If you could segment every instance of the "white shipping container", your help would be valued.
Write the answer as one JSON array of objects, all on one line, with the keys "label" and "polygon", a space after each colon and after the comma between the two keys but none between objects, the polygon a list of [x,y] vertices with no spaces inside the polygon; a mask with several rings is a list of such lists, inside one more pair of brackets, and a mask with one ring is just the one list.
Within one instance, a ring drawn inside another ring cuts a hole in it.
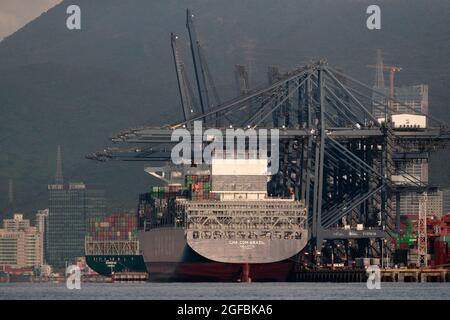
[{"label": "white shipping container", "polygon": [[240,176],[249,175],[267,175],[267,159],[224,159],[212,158],[212,175],[242,175]]},{"label": "white shipping container", "polygon": [[394,128],[418,128],[423,129],[427,127],[426,122],[426,116],[422,115],[406,114],[398,114],[396,115],[392,115],[392,120]]}]

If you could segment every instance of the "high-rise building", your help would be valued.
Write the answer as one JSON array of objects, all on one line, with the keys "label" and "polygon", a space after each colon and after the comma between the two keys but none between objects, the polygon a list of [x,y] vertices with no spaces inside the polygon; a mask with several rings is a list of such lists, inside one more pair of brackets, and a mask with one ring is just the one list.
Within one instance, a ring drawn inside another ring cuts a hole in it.
[{"label": "high-rise building", "polygon": [[68,187],[61,185],[49,185],[49,209],[46,233],[46,262],[55,267],[63,267],[68,263],[72,263],[76,257],[84,256],[84,244],[86,232],[86,223],[89,218],[104,216],[106,212],[106,204],[104,191],[100,190],[94,190],[87,188],[85,184],[81,183],[70,183]]},{"label": "high-rise building", "polygon": [[8,189],[7,197],[7,201],[4,207],[3,205],[0,211],[0,221],[2,221],[7,218],[12,216],[15,211],[15,201],[14,188],[14,184],[13,179],[9,179],[8,182],[7,191]]},{"label": "high-rise building", "polygon": [[61,150],[58,146],[57,159],[57,166],[55,184],[48,185],[49,199],[49,208],[45,236],[46,241],[45,252],[46,252],[45,259],[47,263],[54,267],[60,268],[66,265],[74,262],[75,258],[84,255],[84,246],[86,231],[87,219],[95,217],[104,216],[106,213],[105,191],[89,187],[82,183],[70,183],[67,185],[63,185],[62,169]]},{"label": "high-rise building", "polygon": [[23,215],[18,213],[15,213],[13,219],[4,219],[3,222],[4,229],[5,229],[9,231],[22,231],[27,229],[30,228],[31,224],[30,225],[30,220],[26,219],[23,219]]},{"label": "high-rise building", "polygon": [[396,87],[395,90],[395,99],[399,102],[394,102],[392,105],[392,114],[401,114],[405,113],[410,114],[428,114],[428,85],[420,84],[421,85]]},{"label": "high-rise building", "polygon": [[[417,85],[415,86],[395,88],[395,97],[398,102],[391,103],[391,108],[392,114],[400,114],[404,113],[411,114],[428,114],[428,85]],[[429,164],[428,159],[416,159],[413,161],[409,161],[403,165],[403,171],[416,179],[421,181],[427,185],[429,181],[428,175],[429,169]],[[418,214],[419,203],[416,193],[411,193],[405,192],[400,195],[400,214]],[[437,193],[430,196],[428,214],[433,214],[438,216],[442,215],[442,193]]]},{"label": "high-rise building", "polygon": [[[428,85],[420,84],[421,85],[396,87],[394,89],[394,99],[397,101],[389,103],[389,114],[393,115],[398,114],[428,114]],[[376,91],[380,92],[381,94],[374,93],[373,98],[373,113],[376,118],[384,118],[387,111],[382,105],[388,105],[389,88],[378,88],[374,87]]]},{"label": "high-rise building", "polygon": [[[400,199],[400,214],[407,214],[418,215],[420,206],[420,194],[413,192],[409,192],[405,193],[402,193]],[[427,197],[427,216],[434,216],[440,218],[443,214],[443,192],[439,190],[435,192],[428,192]]]},{"label": "high-rise building", "polygon": [[[378,119],[383,117],[384,119],[387,111],[390,115],[397,114],[423,114],[427,115],[429,111],[428,102],[428,85],[422,84],[410,86],[395,87],[393,81],[390,84],[388,88],[385,84],[384,77],[384,70],[397,67],[389,67],[384,65],[380,49],[377,52],[377,61],[375,67],[375,82],[373,88],[375,91],[372,97],[372,103],[373,115]],[[394,101],[389,101],[390,95],[393,95]],[[391,70],[390,72],[396,72]]]},{"label": "high-rise building", "polygon": [[17,267],[26,267],[41,266],[43,263],[43,244],[41,235],[37,228],[38,227],[31,226],[29,220],[23,218],[23,214],[14,214],[14,219],[5,219],[3,222],[4,228],[0,230],[0,265],[7,265]]},{"label": "high-rise building", "polygon": [[447,188],[442,190],[443,194],[443,213],[444,215],[450,213],[450,188]]},{"label": "high-rise building", "polygon": [[[382,60],[381,51],[377,51],[377,56],[374,89],[381,94],[374,93],[372,97],[373,111],[374,116],[378,119],[385,118],[387,111],[389,115],[402,114],[428,114],[428,86],[423,84],[422,85],[395,87],[392,81],[389,88],[384,84],[384,70],[395,67],[385,67]],[[424,184],[429,184],[429,179],[428,175],[429,169],[428,158],[421,158],[407,161],[396,161],[396,170],[392,178],[394,183],[413,186],[420,181]],[[415,192],[401,192],[399,201],[394,205],[399,207],[400,214],[418,214],[419,210],[419,205],[418,194]],[[430,196],[428,212],[436,215],[442,215],[442,193],[438,192]],[[388,101],[391,94],[396,101]],[[395,150],[399,153],[403,150]],[[390,72],[395,72],[391,69]]]},{"label": "high-rise building", "polygon": [[435,192],[431,193],[431,197],[429,196],[428,195],[427,211],[427,215],[433,215],[437,217],[437,218],[441,218],[443,215],[443,193],[440,189]]},{"label": "high-rise building", "polygon": [[46,224],[48,216],[49,210],[50,209],[46,209],[42,210],[38,210],[37,214],[36,215],[36,226],[39,232],[41,232],[41,234],[44,234],[45,232]]},{"label": "high-rise building", "polygon": [[36,222],[35,224],[38,231],[41,235],[42,240],[43,244],[42,248],[43,252],[43,258],[45,263],[45,255],[46,257],[45,250],[47,242],[46,232],[48,215],[49,209],[45,209],[43,210],[38,210],[38,211],[36,215]]}]

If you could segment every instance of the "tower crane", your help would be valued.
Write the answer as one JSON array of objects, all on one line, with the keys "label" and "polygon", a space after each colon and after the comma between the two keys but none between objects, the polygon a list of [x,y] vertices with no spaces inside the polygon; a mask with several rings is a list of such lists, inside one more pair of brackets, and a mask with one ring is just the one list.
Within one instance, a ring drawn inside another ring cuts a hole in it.
[{"label": "tower crane", "polygon": [[395,94],[394,89],[395,91],[394,80],[395,72],[399,72],[403,69],[402,68],[397,66],[373,65],[368,65],[368,67],[373,68],[384,70],[389,70],[390,78],[390,98],[393,99],[395,98],[394,95]]}]

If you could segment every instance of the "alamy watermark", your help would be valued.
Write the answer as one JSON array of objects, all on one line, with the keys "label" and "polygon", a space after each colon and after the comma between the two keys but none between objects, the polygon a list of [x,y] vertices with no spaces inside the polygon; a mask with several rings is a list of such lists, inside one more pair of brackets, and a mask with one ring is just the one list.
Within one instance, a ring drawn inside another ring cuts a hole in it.
[{"label": "alamy watermark", "polygon": [[71,5],[67,8],[66,12],[69,16],[66,21],[66,25],[67,29],[72,30],[81,30],[81,8],[77,5]]},{"label": "alamy watermark", "polygon": [[67,289],[71,290],[76,289],[81,289],[81,271],[79,266],[75,265],[71,265],[67,267],[66,272],[67,280],[66,278],[66,283]]},{"label": "alamy watermark", "polygon": [[366,270],[368,277],[366,284],[367,288],[370,290],[377,289],[381,289],[381,274],[380,267],[377,265],[370,265]]},{"label": "alamy watermark", "polygon": [[381,28],[381,8],[377,5],[371,5],[367,8],[366,13],[371,15],[367,18],[366,25],[369,30],[380,30]]},{"label": "alamy watermark", "polygon": [[[66,12],[69,16],[66,21],[66,25],[67,29],[72,30],[81,30],[81,10],[80,6],[76,5],[71,5],[67,7]],[[366,21],[366,27],[370,30],[381,30],[381,8],[377,5],[371,5],[367,7],[366,12],[369,16]]]},{"label": "alamy watermark", "polygon": [[171,137],[171,141],[178,142],[171,150],[171,159],[173,163],[177,165],[184,164],[211,164],[213,158],[220,159],[267,159],[268,163],[267,174],[276,174],[279,169],[279,129],[255,129],[251,128],[243,129],[235,129],[231,127],[225,130],[225,138],[222,131],[218,129],[212,128],[203,131],[203,123],[195,120],[193,128],[193,138],[191,132],[185,128],[178,128],[173,131]]}]

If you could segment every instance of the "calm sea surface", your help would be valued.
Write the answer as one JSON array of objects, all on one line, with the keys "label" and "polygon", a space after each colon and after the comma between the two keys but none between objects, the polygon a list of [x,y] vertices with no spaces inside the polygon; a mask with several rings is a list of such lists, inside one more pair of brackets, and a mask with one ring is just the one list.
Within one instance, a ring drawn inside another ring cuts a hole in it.
[{"label": "calm sea surface", "polygon": [[203,299],[267,299],[271,300],[282,299],[298,299],[302,300],[317,299],[439,299],[450,300],[450,283],[381,283],[381,290],[369,290],[364,283],[351,283],[347,284],[337,283],[253,283],[249,284],[229,283],[113,283],[92,284],[82,283],[81,290],[68,290],[64,284],[43,283],[39,284],[19,283],[0,284],[0,300],[9,299],[123,299],[131,300],[146,299],[172,299],[176,300]]}]

